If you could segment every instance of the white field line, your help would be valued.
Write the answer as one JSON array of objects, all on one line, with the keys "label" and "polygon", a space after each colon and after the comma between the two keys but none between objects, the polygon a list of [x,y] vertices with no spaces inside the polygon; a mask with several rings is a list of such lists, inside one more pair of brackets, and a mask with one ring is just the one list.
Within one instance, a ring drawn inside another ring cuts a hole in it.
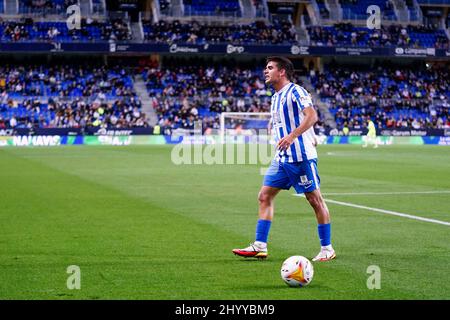
[{"label": "white field line", "polygon": [[[376,208],[369,207],[351,203],[338,201],[329,199],[323,199],[328,203],[332,203],[341,205],[351,207],[367,210],[396,216],[412,219],[422,221],[439,224],[443,225],[450,226],[450,222],[447,222],[434,219],[425,218],[408,214],[387,210]],[[295,194],[295,196],[299,196],[304,197],[303,193],[299,195]]]},{"label": "white field line", "polygon": [[450,194],[450,190],[443,190],[441,191],[421,191],[401,192],[371,192],[351,193],[352,192],[346,193],[322,193],[322,195],[334,196],[343,195],[399,195],[420,194]]}]

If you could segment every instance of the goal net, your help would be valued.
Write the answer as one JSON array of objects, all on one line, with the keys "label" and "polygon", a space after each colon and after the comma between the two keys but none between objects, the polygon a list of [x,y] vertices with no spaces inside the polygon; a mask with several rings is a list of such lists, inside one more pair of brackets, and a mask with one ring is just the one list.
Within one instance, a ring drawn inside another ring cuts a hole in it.
[{"label": "goal net", "polygon": [[240,112],[223,112],[220,117],[220,133],[221,143],[236,142],[268,143],[270,139],[268,135],[268,125],[271,117],[270,113]]}]

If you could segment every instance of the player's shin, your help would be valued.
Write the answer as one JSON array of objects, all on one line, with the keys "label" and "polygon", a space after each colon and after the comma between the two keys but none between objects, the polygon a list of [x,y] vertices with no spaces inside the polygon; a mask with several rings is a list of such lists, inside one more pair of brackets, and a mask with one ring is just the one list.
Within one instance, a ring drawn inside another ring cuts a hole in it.
[{"label": "player's shin", "polygon": [[327,248],[331,248],[331,224],[329,223],[325,224],[318,224],[318,233],[320,241],[322,248],[326,247]]},{"label": "player's shin", "polygon": [[259,219],[256,226],[256,231],[255,244],[262,248],[268,247],[267,246],[268,235],[270,230],[271,224],[271,220],[267,220]]}]

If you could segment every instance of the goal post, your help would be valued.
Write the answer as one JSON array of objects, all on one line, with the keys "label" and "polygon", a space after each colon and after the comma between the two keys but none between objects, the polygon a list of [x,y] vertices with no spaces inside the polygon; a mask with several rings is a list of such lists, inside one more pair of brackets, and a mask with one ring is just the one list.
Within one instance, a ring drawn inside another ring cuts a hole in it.
[{"label": "goal post", "polygon": [[264,129],[267,130],[271,115],[269,112],[224,112],[220,114],[220,140],[223,145],[226,141],[226,137],[229,136],[237,137],[238,136],[251,136],[258,132],[258,130]]}]

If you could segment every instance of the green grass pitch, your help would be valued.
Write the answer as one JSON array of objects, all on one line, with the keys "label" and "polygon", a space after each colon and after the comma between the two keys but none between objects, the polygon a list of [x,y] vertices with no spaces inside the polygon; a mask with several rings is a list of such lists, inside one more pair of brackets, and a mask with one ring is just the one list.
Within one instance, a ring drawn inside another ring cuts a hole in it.
[{"label": "green grass pitch", "polygon": [[[265,262],[235,257],[231,252],[233,248],[246,246],[253,240],[257,215],[257,194],[262,182],[259,165],[174,165],[171,161],[171,146],[96,147],[0,148],[0,299],[288,299],[448,299],[450,295],[450,226],[427,222],[329,203],[332,220],[332,238],[338,259],[325,263],[314,263],[315,274],[310,286],[303,288],[289,288],[280,279],[280,268],[283,260],[292,255],[314,256],[319,249],[315,217],[305,199],[293,196],[293,189],[280,193],[276,200],[276,212],[269,239],[269,257]],[[375,149],[346,145],[321,145],[319,149],[319,170],[324,198],[448,222],[450,217],[450,148],[433,146],[385,146]],[[79,266],[81,271],[81,290],[69,290],[66,285],[69,265]],[[367,267],[377,265],[381,272],[381,289],[369,290]],[[355,195],[350,193],[374,193],[366,195]]]}]

